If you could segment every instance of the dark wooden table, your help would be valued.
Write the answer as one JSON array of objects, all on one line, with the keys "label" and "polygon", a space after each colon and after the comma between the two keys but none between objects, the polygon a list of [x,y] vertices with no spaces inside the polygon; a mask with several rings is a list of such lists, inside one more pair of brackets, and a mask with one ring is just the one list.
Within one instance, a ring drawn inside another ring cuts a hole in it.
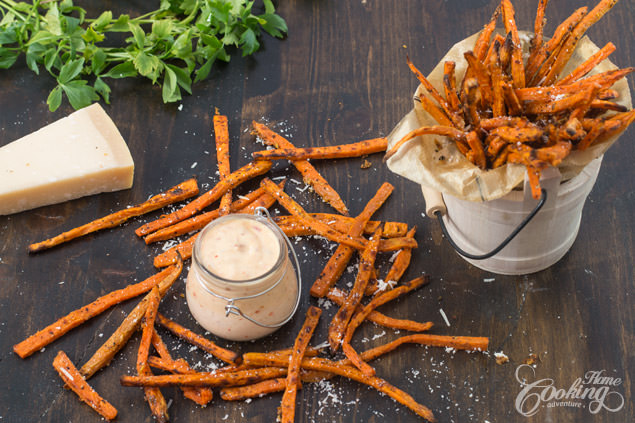
[{"label": "dark wooden table", "polygon": [[[112,104],[104,106],[128,143],[136,164],[133,189],[90,197],[0,218],[0,422],[91,422],[100,418],[65,389],[50,363],[62,348],[78,366],[86,360],[137,302],[133,300],[109,310],[26,360],[19,359],[12,351],[13,345],[47,324],[104,293],[154,273],[152,259],[162,247],[145,245],[133,232],[144,218],[31,257],[25,250],[29,244],[146,198],[195,174],[206,188],[217,180],[210,119],[215,107],[229,116],[232,169],[245,164],[256,147],[249,131],[251,120],[269,122],[300,147],[352,142],[387,134],[410,108],[416,81],[404,62],[407,54],[428,72],[451,45],[481,28],[496,6],[496,1],[381,1],[377,0],[280,2],[279,11],[289,25],[289,37],[282,41],[264,37],[262,51],[247,59],[234,52],[230,64],[215,67],[209,79],[196,85],[194,94],[175,104],[163,105],[160,88],[140,80],[113,82]],[[391,316],[436,323],[432,333],[490,337],[489,354],[455,352],[409,345],[375,362],[378,374],[431,408],[440,422],[628,422],[635,417],[632,386],[635,365],[633,243],[635,157],[632,127],[606,155],[600,175],[586,204],[578,239],[564,259],[548,269],[528,276],[499,276],[474,268],[458,256],[444,239],[437,222],[422,216],[424,201],[417,186],[387,170],[378,154],[369,157],[372,167],[361,170],[359,158],[315,165],[340,193],[355,216],[384,180],[397,187],[377,218],[401,220],[418,227],[416,252],[405,279],[426,273],[432,276],[430,285],[382,309]],[[306,384],[298,396],[298,422],[339,422],[420,421],[416,414],[369,388],[337,377],[323,384]],[[67,104],[50,114],[44,100],[53,86],[50,78],[37,77],[22,64],[0,74],[0,146],[72,112]],[[545,403],[532,418],[521,415],[515,405],[521,388],[515,372],[532,353],[538,356],[533,372],[520,368],[531,381],[546,379],[556,388],[568,389],[592,370],[617,380],[603,403],[608,407],[623,406],[617,411],[590,412],[588,400],[581,400],[582,408]],[[274,422],[280,394],[247,402],[227,403],[217,398],[204,410],[185,400],[177,389],[164,389],[173,421]],[[134,359],[139,339],[137,334],[109,367],[91,379],[92,385],[119,409],[119,422],[153,421],[140,389],[120,387],[119,376],[134,373]],[[305,285],[300,310],[292,322],[272,336],[253,343],[218,342],[242,352],[267,350],[291,345],[308,306],[316,303],[307,290],[329,256],[328,243],[315,239],[299,240]],[[623,0],[588,33],[599,46],[611,41],[618,47],[613,59],[620,67],[635,66],[635,2]],[[183,276],[160,306],[164,313],[202,333],[186,309]],[[355,345],[364,350],[399,335],[368,323],[356,337]],[[175,355],[187,358],[203,370],[215,361],[162,332]],[[548,6],[547,34],[584,1],[561,0]],[[293,182],[286,187],[308,211],[332,211],[309,191],[301,192]],[[87,2],[90,13],[97,14],[102,7],[119,12],[141,10],[143,2]],[[531,28],[537,1],[515,1],[520,28]],[[313,343],[324,342],[327,323],[335,308],[326,309]],[[271,175],[288,174],[299,180],[296,170],[282,163]],[[502,351],[510,358],[507,364],[497,365],[492,354]],[[446,326],[439,310],[446,312],[451,326]],[[341,284],[353,281],[354,274],[347,274]],[[256,185],[242,187],[239,194]]]}]

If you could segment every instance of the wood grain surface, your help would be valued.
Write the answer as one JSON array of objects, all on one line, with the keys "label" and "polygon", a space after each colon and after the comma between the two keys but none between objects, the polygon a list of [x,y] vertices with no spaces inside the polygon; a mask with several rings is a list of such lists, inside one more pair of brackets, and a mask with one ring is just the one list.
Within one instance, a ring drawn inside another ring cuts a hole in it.
[{"label": "wood grain surface", "polygon": [[[12,353],[12,346],[57,318],[107,292],[153,274],[152,257],[162,250],[160,245],[146,246],[133,230],[160,212],[35,255],[27,254],[27,245],[131,204],[135,204],[194,175],[205,188],[218,181],[211,119],[215,106],[229,118],[231,169],[247,164],[250,152],[260,149],[248,131],[252,120],[267,122],[299,146],[311,147],[356,141],[386,135],[410,108],[417,83],[406,64],[406,54],[427,73],[454,43],[481,29],[498,3],[484,0],[313,0],[279,1],[278,10],[290,26],[287,39],[263,38],[263,50],[246,59],[234,50],[230,64],[217,65],[208,79],[194,86],[194,94],[173,105],[162,104],[161,89],[144,80],[113,80],[112,105],[103,105],[127,141],[136,164],[134,187],[130,190],[93,196],[0,218],[0,422],[97,422],[101,418],[65,389],[50,363],[61,348],[79,367],[136,304],[135,300],[118,305],[25,360]],[[431,277],[431,284],[379,310],[391,316],[436,323],[431,333],[491,337],[489,354],[454,352],[408,345],[374,362],[378,374],[432,409],[439,422],[594,422],[627,422],[635,420],[633,380],[635,366],[633,232],[635,217],[635,129],[629,129],[606,155],[597,182],[586,203],[577,240],[566,256],[549,269],[527,276],[499,276],[480,270],[461,259],[443,238],[437,222],[422,215],[424,202],[418,186],[388,171],[377,154],[369,157],[372,167],[361,170],[361,159],[313,162],[339,193],[355,216],[384,180],[394,184],[395,191],[376,216],[380,219],[401,220],[418,227],[418,244],[406,280],[427,272]],[[339,377],[320,384],[307,384],[298,392],[296,422],[420,422],[414,413],[371,389]],[[15,68],[0,71],[0,146],[73,112],[67,103],[51,114],[44,102],[54,83],[49,78],[32,74],[22,60]],[[531,418],[520,415],[515,405],[522,388],[515,372],[532,353],[539,357],[533,370],[520,368],[529,381],[544,379],[565,390],[592,370],[620,380],[603,403],[610,408],[625,402],[619,410],[591,413],[588,400],[581,400],[582,407],[550,406],[547,401]],[[173,422],[274,422],[281,394],[235,403],[223,402],[218,396],[204,409],[185,399],[177,388],[164,389]],[[118,377],[135,373],[135,356],[140,338],[139,332],[109,366],[90,379],[95,389],[118,409],[120,422],[153,422],[141,388],[121,388]],[[295,319],[273,335],[252,343],[216,342],[240,352],[259,351],[291,346],[308,307],[319,303],[307,291],[328,258],[333,245],[317,238],[297,240],[304,282],[302,301]],[[621,67],[635,66],[635,1],[623,0],[588,33],[599,46],[611,41],[618,47],[611,59]],[[160,312],[203,334],[187,310],[183,275],[160,305]],[[200,371],[217,362],[159,329],[174,356],[184,357]],[[399,336],[373,324],[363,324],[352,345],[364,350]],[[103,9],[140,14],[147,6],[144,1],[78,1],[95,16]],[[577,0],[558,0],[548,4],[546,35],[577,7],[596,4]],[[292,182],[285,188],[309,211],[333,211],[309,191]],[[537,1],[514,1],[520,29],[532,29]],[[326,308],[312,344],[325,342],[327,325],[336,308]],[[293,166],[280,162],[270,175],[301,178]],[[497,365],[492,354],[502,351],[510,358],[507,364]],[[340,286],[353,282],[354,274],[346,272]],[[238,195],[257,185],[254,181],[235,191]],[[450,326],[445,323],[439,310],[446,312]]]}]

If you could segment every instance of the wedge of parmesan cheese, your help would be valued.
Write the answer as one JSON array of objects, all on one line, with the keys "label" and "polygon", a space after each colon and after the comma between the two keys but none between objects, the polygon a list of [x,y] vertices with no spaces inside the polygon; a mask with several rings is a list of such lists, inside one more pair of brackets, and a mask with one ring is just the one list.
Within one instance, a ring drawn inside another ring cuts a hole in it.
[{"label": "wedge of parmesan cheese", "polygon": [[133,181],[134,163],[126,143],[113,122],[99,104],[95,103],[22,138],[0,147],[0,215],[10,214],[98,193],[115,191],[130,188]]}]

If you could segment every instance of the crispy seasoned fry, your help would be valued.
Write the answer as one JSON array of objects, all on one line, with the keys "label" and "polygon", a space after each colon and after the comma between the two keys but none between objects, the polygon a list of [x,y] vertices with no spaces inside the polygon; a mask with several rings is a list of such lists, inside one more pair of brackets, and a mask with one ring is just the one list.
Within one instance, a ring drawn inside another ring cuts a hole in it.
[{"label": "crispy seasoned fry", "polygon": [[29,252],[33,253],[44,250],[97,231],[118,226],[133,217],[139,216],[158,209],[170,204],[184,200],[198,194],[199,190],[195,179],[189,179],[163,193],[154,196],[145,202],[135,206],[124,209],[65,232],[52,238],[36,243],[29,245]]},{"label": "crispy seasoned fry", "polygon": [[[130,376],[126,375],[121,377],[120,381],[123,386],[138,386],[145,387],[152,386],[156,387],[175,386],[194,386],[219,387],[243,385],[249,383],[255,383],[259,381],[285,376],[287,373],[287,367],[263,367],[227,372],[200,372],[192,374],[165,375],[147,376]],[[282,366],[288,365],[288,357],[286,362]]]},{"label": "crispy seasoned fry", "polygon": [[286,388],[283,395],[281,403],[281,423],[289,423],[293,422],[295,414],[295,402],[297,394],[297,389],[300,382],[300,366],[301,362],[304,357],[304,352],[318,323],[322,310],[317,307],[311,306],[307,312],[305,321],[295,340],[289,362],[286,383]]},{"label": "crispy seasoned fry", "polygon": [[13,347],[14,352],[22,358],[27,357],[64,335],[64,334],[115,305],[119,303],[135,297],[150,290],[155,286],[163,279],[170,275],[173,269],[166,269],[161,272],[154,275],[137,284],[129,285],[122,289],[116,290],[98,298],[93,302],[74,311],[56,321]]},{"label": "crispy seasoned fry", "polygon": [[[107,340],[80,369],[81,374],[86,378],[89,378],[100,369],[109,364],[112,359],[116,354],[126,343],[139,326],[147,308],[149,300],[149,293],[126,317],[121,324]],[[181,273],[183,265],[181,259],[173,266],[160,273],[165,275],[158,285],[160,295],[163,297]]]},{"label": "crispy seasoned fry", "polygon": [[218,199],[229,190],[233,189],[242,183],[259,175],[266,173],[272,166],[271,162],[263,160],[251,163],[230,174],[227,178],[221,180],[210,190],[196,198],[185,206],[172,213],[139,227],[135,232],[139,236],[144,236],[150,233],[169,226],[190,217],[199,212]]},{"label": "crispy seasoned fry", "polygon": [[[424,331],[428,329],[428,324],[404,319],[397,319],[389,317],[377,311],[372,311],[366,319],[387,328],[402,330],[406,330],[414,332]],[[327,298],[334,303],[340,306],[342,306],[348,294],[347,292],[340,290],[336,288],[332,288],[327,294]]]},{"label": "crispy seasoned fry", "polygon": [[435,121],[441,125],[446,126],[454,126],[454,125],[448,116],[443,111],[440,107],[435,104],[432,100],[421,93],[417,99],[420,103],[422,107]]},{"label": "crispy seasoned fry", "polygon": [[[284,391],[287,386],[287,378],[275,378],[248,385],[224,388],[220,392],[221,398],[226,401],[236,401],[259,397],[271,393]],[[299,390],[302,386],[298,384],[297,386]]]},{"label": "crispy seasoned fry", "polygon": [[383,160],[384,162],[394,155],[400,149],[402,145],[416,137],[427,134],[433,134],[445,136],[456,139],[465,140],[465,133],[452,127],[444,126],[425,126],[416,129],[407,134],[401,139],[389,150],[386,153]]},{"label": "crispy seasoned fry", "polygon": [[620,121],[608,120],[604,122],[601,122],[594,126],[578,144],[576,149],[583,151],[587,149],[601,134],[607,131],[607,127],[610,128],[611,126],[616,127],[620,126]]},{"label": "crispy seasoned fry", "polygon": [[[310,292],[313,297],[323,297],[341,276],[354,252],[351,247],[341,244],[336,250],[327,263],[324,269],[311,287]],[[390,183],[384,183],[373,197],[367,204],[361,213],[356,217],[347,234],[353,237],[360,236],[364,228],[367,224],[370,218],[381,206],[392,192],[394,188]]]},{"label": "crispy seasoned fry", "polygon": [[[531,50],[529,54],[532,54],[541,48],[543,43],[543,32],[545,24],[546,24],[545,11],[549,0],[539,0],[536,15],[534,26],[534,37],[531,42]],[[532,62],[531,55],[527,62]]]},{"label": "crispy seasoned fry", "polygon": [[448,103],[417,68],[413,64],[407,56],[406,60],[411,70],[422,84],[424,88],[429,94],[438,104],[443,112],[447,117],[454,125],[455,127],[459,128],[463,127],[463,120],[458,114],[451,111]]},{"label": "crispy seasoned fry", "polygon": [[[350,342],[355,331],[372,311],[376,308],[388,302],[429,282],[429,277],[423,276],[412,280],[392,290],[384,292],[376,296],[366,305],[352,317],[348,325],[346,332],[342,341],[342,349],[350,361],[363,373],[372,377],[375,373],[374,369],[361,359],[361,356],[351,347]],[[429,321],[429,327],[432,327],[432,323]]]},{"label": "crispy seasoned fry", "polygon": [[628,112],[628,107],[609,101],[599,100],[594,100],[589,105],[591,109],[611,110],[619,112]]},{"label": "crispy seasoned fry", "polygon": [[354,237],[338,232],[331,228],[326,224],[318,220],[313,218],[297,203],[268,178],[264,178],[261,185],[288,211],[301,219],[302,223],[312,228],[319,234],[333,241],[351,246],[358,249],[363,249],[367,242],[359,237]]},{"label": "crispy seasoned fry", "polygon": [[510,0],[501,0],[502,17],[506,32],[511,33],[513,44],[513,48],[511,54],[511,74],[514,85],[517,88],[523,88],[525,85],[525,73],[523,61],[521,45],[515,18],[515,11]]},{"label": "crispy seasoned fry", "polygon": [[112,420],[116,418],[117,414],[117,410],[109,403],[105,400],[88,384],[77,370],[69,358],[61,349],[57,354],[53,362],[53,366],[67,386],[77,394],[80,399],[92,408],[103,417],[108,420]]},{"label": "crispy seasoned fry", "polygon": [[567,38],[557,55],[556,59],[546,75],[541,85],[552,85],[572,55],[577,44],[588,28],[594,24],[617,3],[618,0],[601,0],[573,29]]},{"label": "crispy seasoned fry", "polygon": [[460,113],[460,101],[458,97],[457,90],[456,78],[455,73],[455,62],[451,61],[446,61],[444,64],[444,76],[443,80],[444,88],[444,94],[447,101],[451,110],[455,113]]},{"label": "crispy seasoned fry", "polygon": [[[323,200],[334,208],[343,215],[348,215],[348,209],[338,194],[329,184],[309,162],[305,160],[296,160],[291,162],[302,175],[305,183],[311,186],[314,190]],[[264,125],[254,121],[252,124],[254,133],[262,139],[267,144],[275,148],[292,149],[296,147],[293,144]]]},{"label": "crispy seasoned fry", "polygon": [[[213,117],[213,122],[215,138],[216,154],[220,179],[222,180],[226,178],[231,174],[229,156],[229,142],[228,123],[227,116],[218,114],[218,109]],[[230,209],[232,201],[232,193],[230,188],[226,193],[222,195],[219,208],[219,212],[221,216],[230,213]]]},{"label": "crispy seasoned fry", "polygon": [[[144,239],[147,244],[166,240],[201,229],[213,220],[220,217],[220,208],[212,211],[197,215],[147,235]],[[265,193],[264,188],[260,187],[235,201],[230,206],[230,212],[234,213],[249,205]]]},{"label": "crispy seasoned fry", "polygon": [[481,169],[485,169],[487,164],[484,150],[483,145],[476,131],[472,131],[468,133],[467,140],[469,146],[474,154],[472,162]]},{"label": "crispy seasoned fry", "polygon": [[[492,101],[491,81],[486,67],[475,55],[472,51],[468,51],[463,54],[470,68],[471,68],[473,77],[476,81],[478,83],[476,87],[480,91],[483,105],[490,105]],[[467,85],[471,78],[466,79],[466,83]],[[470,89],[469,88],[466,84],[466,89]]]},{"label": "crispy seasoned fry", "polygon": [[147,361],[152,343],[152,338],[154,331],[154,325],[161,297],[157,287],[155,286],[148,295],[148,301],[143,319],[141,323],[142,331],[142,336],[137,356],[136,368],[138,373],[142,374],[147,370],[148,366]]},{"label": "crispy seasoned fry", "polygon": [[[477,97],[479,93],[479,85],[476,78],[471,77],[465,80],[465,101],[463,105],[465,112],[466,116],[468,116],[468,120],[472,126],[478,128],[480,125],[480,117],[477,108],[477,104],[478,100]],[[463,155],[466,153],[462,151]]]},{"label": "crispy seasoned fry", "polygon": [[556,86],[560,86],[570,84],[582,78],[586,75],[601,62],[613,53],[616,49],[615,45],[611,42],[609,42],[601,49],[590,57],[565,77],[555,83]]},{"label": "crispy seasoned fry", "polygon": [[491,79],[492,91],[492,112],[494,117],[500,117],[506,115],[504,93],[503,88],[504,84],[503,77],[503,72],[501,68],[501,64],[498,55],[494,54],[488,63],[487,66]]},{"label": "crispy seasoned fry", "polygon": [[[154,324],[160,300],[160,295],[157,287],[154,287],[148,296],[149,299],[142,324],[142,337],[137,356],[136,368],[139,375],[151,377],[152,373],[147,361],[151,344],[152,336],[154,332]],[[145,387],[144,390],[146,399],[154,417],[159,422],[168,422],[169,418],[167,410],[167,404],[164,397],[159,389],[154,387]]]},{"label": "crispy seasoned fry", "polygon": [[323,159],[334,159],[358,157],[375,153],[385,151],[387,147],[387,138],[376,138],[349,144],[328,146],[311,148],[283,148],[253,152],[252,157],[256,160],[266,159],[267,160],[281,160],[279,159],[292,160]]},{"label": "crispy seasoned fry", "polygon": [[431,346],[453,348],[458,350],[479,351],[487,351],[489,342],[487,337],[446,336],[426,334],[414,334],[401,337],[375,348],[362,352],[360,357],[365,361],[370,361],[393,350],[406,343],[414,343]]},{"label": "crispy seasoned fry", "polygon": [[477,39],[473,50],[475,55],[479,60],[484,61],[490,44],[490,38],[496,27],[496,23],[500,14],[500,5],[495,10],[489,22],[485,26],[479,35]]},{"label": "crispy seasoned fry", "polygon": [[167,329],[175,335],[191,344],[196,346],[218,358],[230,364],[237,364],[240,358],[239,354],[224,348],[220,347],[213,342],[203,337],[180,325],[159,313],[157,316],[157,323]]},{"label": "crispy seasoned fry", "polygon": [[360,303],[371,275],[379,246],[379,241],[383,230],[380,227],[371,238],[366,249],[365,248],[360,258],[359,269],[354,285],[345,301],[333,318],[329,325],[328,336],[329,343],[333,351],[337,350],[346,331],[346,328],[355,310]]}]

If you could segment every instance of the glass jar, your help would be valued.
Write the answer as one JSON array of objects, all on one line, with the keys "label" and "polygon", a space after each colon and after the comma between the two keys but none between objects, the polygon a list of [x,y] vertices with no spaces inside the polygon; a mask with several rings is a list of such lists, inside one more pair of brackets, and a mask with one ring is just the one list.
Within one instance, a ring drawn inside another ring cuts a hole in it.
[{"label": "glass jar", "polygon": [[191,268],[186,281],[186,297],[189,309],[199,324],[214,335],[230,340],[242,341],[256,339],[270,334],[291,319],[299,303],[300,283],[288,254],[292,246],[280,228],[269,219],[260,215],[232,214],[214,220],[202,230],[193,247]]}]

